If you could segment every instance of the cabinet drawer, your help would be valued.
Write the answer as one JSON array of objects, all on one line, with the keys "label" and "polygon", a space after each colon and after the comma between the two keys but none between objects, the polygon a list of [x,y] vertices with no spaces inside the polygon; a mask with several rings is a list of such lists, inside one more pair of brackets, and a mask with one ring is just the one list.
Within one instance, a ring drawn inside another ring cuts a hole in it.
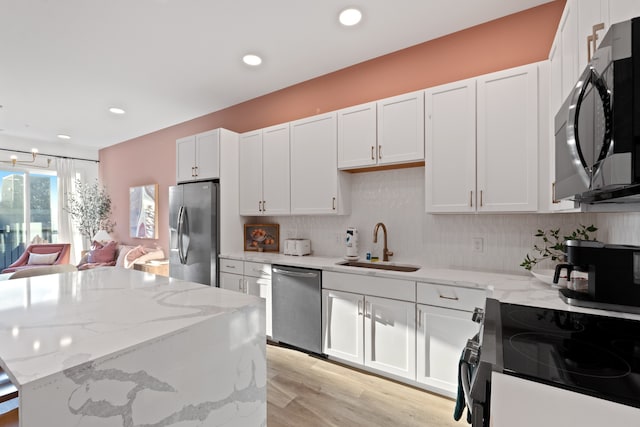
[{"label": "cabinet drawer", "polygon": [[243,275],[243,264],[244,262],[240,260],[236,260],[220,258],[220,271]]},{"label": "cabinet drawer", "polygon": [[406,280],[393,279],[354,274],[338,273],[323,270],[322,283],[322,288],[374,296],[412,302],[415,302],[415,282]]},{"label": "cabinet drawer", "polygon": [[267,277],[271,278],[271,264],[262,263],[258,262],[252,262],[244,261],[244,275],[252,277],[263,278]]},{"label": "cabinet drawer", "polygon": [[427,283],[417,282],[417,302],[419,303],[467,311],[472,311],[476,307],[484,307],[486,296],[485,290]]}]

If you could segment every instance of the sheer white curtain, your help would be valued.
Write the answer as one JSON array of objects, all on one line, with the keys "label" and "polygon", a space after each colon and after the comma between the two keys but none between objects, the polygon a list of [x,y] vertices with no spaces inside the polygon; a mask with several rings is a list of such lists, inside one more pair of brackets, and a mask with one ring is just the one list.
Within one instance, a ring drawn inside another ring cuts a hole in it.
[{"label": "sheer white curtain", "polygon": [[71,243],[71,250],[70,263],[75,265],[79,262],[81,252],[83,248],[83,239],[74,226],[72,219],[68,212],[64,209],[67,205],[67,195],[74,190],[74,181],[76,177],[76,170],[73,159],[61,158],[56,158],[56,165],[58,180],[58,195],[59,241]]}]

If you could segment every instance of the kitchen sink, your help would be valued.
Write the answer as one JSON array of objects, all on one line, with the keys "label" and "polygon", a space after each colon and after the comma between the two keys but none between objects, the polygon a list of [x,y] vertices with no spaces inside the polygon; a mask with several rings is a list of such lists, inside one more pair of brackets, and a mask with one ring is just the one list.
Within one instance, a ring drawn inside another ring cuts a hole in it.
[{"label": "kitchen sink", "polygon": [[347,261],[337,262],[336,265],[352,267],[385,270],[391,271],[408,272],[414,272],[420,269],[420,266],[398,264],[371,262]]}]

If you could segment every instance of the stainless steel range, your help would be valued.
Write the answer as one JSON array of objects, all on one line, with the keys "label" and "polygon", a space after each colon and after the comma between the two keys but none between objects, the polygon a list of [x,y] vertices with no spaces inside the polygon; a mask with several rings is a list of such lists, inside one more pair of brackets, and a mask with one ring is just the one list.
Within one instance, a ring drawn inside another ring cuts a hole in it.
[{"label": "stainless steel range", "polygon": [[[640,408],[640,321],[594,314],[503,303],[488,298],[484,313],[478,311],[475,316],[482,324],[479,335],[468,343],[461,365],[461,379],[474,427],[488,426],[492,411],[499,407],[504,406],[505,402],[491,402],[496,390],[492,390],[492,378],[496,373],[569,391],[578,395],[589,396],[633,408]],[[545,413],[536,413],[537,401],[529,401],[529,405],[535,414],[538,425],[550,425],[541,423]],[[517,391],[508,394],[509,400],[518,401]],[[640,416],[640,409],[634,409],[635,416]],[[637,425],[639,419],[634,419],[630,425]],[[562,411],[562,403],[558,403],[558,411]]]}]

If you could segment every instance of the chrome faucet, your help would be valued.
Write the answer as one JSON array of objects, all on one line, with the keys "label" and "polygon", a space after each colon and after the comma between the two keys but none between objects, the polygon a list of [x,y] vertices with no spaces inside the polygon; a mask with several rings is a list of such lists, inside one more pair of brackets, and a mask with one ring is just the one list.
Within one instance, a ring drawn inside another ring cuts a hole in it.
[{"label": "chrome faucet", "polygon": [[373,233],[373,243],[377,243],[377,236],[379,228],[382,227],[384,237],[383,260],[384,261],[389,261],[389,256],[393,256],[393,252],[389,250],[388,251],[387,242],[387,230],[385,225],[381,222],[380,222],[375,225],[375,227]]}]

